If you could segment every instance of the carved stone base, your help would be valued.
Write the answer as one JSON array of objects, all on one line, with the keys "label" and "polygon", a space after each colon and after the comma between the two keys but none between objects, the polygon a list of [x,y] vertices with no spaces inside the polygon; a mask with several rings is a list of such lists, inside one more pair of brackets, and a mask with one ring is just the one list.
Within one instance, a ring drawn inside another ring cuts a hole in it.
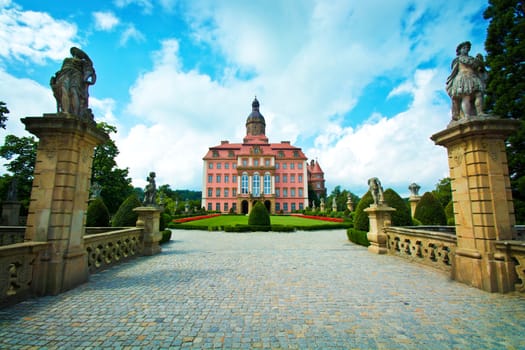
[{"label": "carved stone base", "polygon": [[154,207],[137,207],[132,210],[138,213],[138,218],[136,226],[143,229],[143,242],[144,246],[143,251],[143,255],[153,255],[157,254],[161,252],[161,248],[159,244],[162,237],[162,235],[159,230],[160,220],[160,214],[162,211],[162,209]]},{"label": "carved stone base", "polygon": [[370,223],[369,227],[369,231],[367,234],[367,239],[369,240],[370,244],[368,251],[375,254],[387,254],[388,251],[387,246],[387,237],[383,230],[384,226],[391,226],[391,212],[395,211],[396,209],[383,205],[371,205],[370,207],[364,210],[368,214]]},{"label": "carved stone base", "polygon": [[496,260],[493,256],[487,255],[483,256],[478,252],[474,250],[457,249],[452,270],[452,277],[453,279],[471,286],[489,292],[496,292],[505,293],[514,290],[514,284],[516,279],[515,264],[509,260]]}]

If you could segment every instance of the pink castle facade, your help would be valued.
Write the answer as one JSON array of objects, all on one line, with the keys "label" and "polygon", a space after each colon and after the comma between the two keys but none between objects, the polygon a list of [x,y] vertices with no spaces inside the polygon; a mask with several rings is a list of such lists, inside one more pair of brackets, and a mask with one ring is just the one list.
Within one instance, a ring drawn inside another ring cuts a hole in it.
[{"label": "pink castle facade", "polygon": [[224,213],[230,212],[247,214],[258,200],[263,202],[270,213],[288,213],[304,209],[309,205],[308,198],[308,169],[307,158],[300,148],[291,145],[289,141],[283,141],[279,143],[269,143],[268,139],[265,134],[265,121],[259,110],[259,100],[254,99],[251,112],[246,121],[246,135],[241,143],[232,143],[223,140],[220,145],[210,147],[203,159],[204,163],[202,194],[202,207],[210,211],[216,211]]}]

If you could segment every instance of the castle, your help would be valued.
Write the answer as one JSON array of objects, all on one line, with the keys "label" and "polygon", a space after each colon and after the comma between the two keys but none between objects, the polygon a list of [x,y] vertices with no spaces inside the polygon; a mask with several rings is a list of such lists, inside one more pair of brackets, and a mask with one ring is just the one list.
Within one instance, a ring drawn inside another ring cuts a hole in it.
[{"label": "castle", "polygon": [[300,148],[291,145],[289,141],[283,141],[279,143],[270,143],[265,133],[266,127],[265,119],[259,110],[259,101],[255,98],[252,104],[252,111],[246,119],[246,135],[241,143],[232,143],[223,140],[220,145],[210,147],[203,159],[204,164],[202,194],[202,206],[209,211],[228,212],[247,214],[257,201],[262,201],[270,213],[288,213],[304,209],[309,206],[308,190],[309,186],[317,196],[327,194],[324,185],[324,174],[317,162],[313,161],[308,165],[306,156]]}]

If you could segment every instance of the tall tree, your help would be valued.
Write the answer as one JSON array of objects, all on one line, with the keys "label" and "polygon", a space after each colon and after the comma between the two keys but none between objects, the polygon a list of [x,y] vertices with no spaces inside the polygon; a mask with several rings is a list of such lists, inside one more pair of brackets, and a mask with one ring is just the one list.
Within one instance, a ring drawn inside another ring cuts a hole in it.
[{"label": "tall tree", "polygon": [[[18,199],[22,202],[23,207],[27,210],[28,208],[31,191],[36,158],[37,141],[32,137],[18,137],[14,135],[7,135],[4,141],[4,145],[0,147],[0,156],[9,161],[11,161],[5,164],[6,169],[12,174],[10,176],[4,177],[4,186],[14,180],[17,184]],[[1,192],[5,193],[6,189],[4,187]]]},{"label": "tall tree", "polygon": [[487,54],[486,63],[489,70],[485,103],[486,110],[502,117],[522,120],[518,131],[508,139],[507,146],[508,161],[517,222],[525,224],[525,193],[520,185],[525,182],[525,100],[524,96],[525,86],[525,0],[489,0],[489,5],[484,14],[484,18],[490,20],[487,32],[485,47]]},{"label": "tall tree", "polygon": [[[115,213],[119,207],[129,195],[133,193],[133,188],[131,184],[131,180],[128,176],[129,172],[128,168],[124,169],[118,168],[115,158],[120,153],[114,141],[110,137],[108,141],[100,145],[95,148],[92,170],[92,183],[98,183],[102,189],[100,194],[110,213]],[[106,123],[102,122],[97,124],[97,127],[109,134],[117,132],[117,128]]]},{"label": "tall tree", "polygon": [[443,208],[445,208],[451,200],[452,199],[451,180],[449,177],[441,179],[436,185],[436,189],[431,192],[438,201],[439,201]]},{"label": "tall tree", "polygon": [[0,128],[6,129],[6,124],[8,117],[5,115],[7,114],[11,113],[10,112],[6,106],[6,105],[4,102],[0,101]]}]

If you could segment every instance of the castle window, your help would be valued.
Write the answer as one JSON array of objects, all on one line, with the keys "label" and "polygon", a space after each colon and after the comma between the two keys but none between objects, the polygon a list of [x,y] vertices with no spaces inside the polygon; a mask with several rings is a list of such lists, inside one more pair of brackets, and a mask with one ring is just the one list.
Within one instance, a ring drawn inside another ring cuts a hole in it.
[{"label": "castle window", "polygon": [[265,159],[265,166],[270,166],[271,162],[271,160],[269,159]]},{"label": "castle window", "polygon": [[219,169],[221,169],[221,163],[220,162],[216,164],[216,168]]},{"label": "castle window", "polygon": [[230,189],[226,188],[224,190],[224,197],[228,197],[229,195],[229,190]]},{"label": "castle window", "polygon": [[302,163],[298,163],[298,169],[302,169],[303,168],[303,164]]},{"label": "castle window", "polygon": [[253,175],[252,184],[252,192],[254,196],[259,196],[260,194],[260,177],[258,173],[256,173]]},{"label": "castle window", "polygon": [[279,157],[282,158],[284,157],[284,152],[283,151],[279,151],[278,154]]},{"label": "castle window", "polygon": [[217,188],[216,191],[216,197],[220,197],[220,193],[221,189],[219,188]]},{"label": "castle window", "polygon": [[228,183],[229,181],[229,175],[224,175],[224,183]]},{"label": "castle window", "polygon": [[290,169],[294,169],[295,167],[295,165],[292,161],[290,164]]},{"label": "castle window", "polygon": [[209,188],[207,189],[208,197],[212,197],[212,188]]},{"label": "castle window", "polygon": [[229,158],[230,157],[234,157],[234,153],[231,149],[228,153]]},{"label": "castle window", "polygon": [[292,213],[294,211],[296,211],[296,203],[292,203],[291,206]]},{"label": "castle window", "polygon": [[226,169],[229,169],[229,164],[227,161],[224,165],[225,170]]},{"label": "castle window", "polygon": [[213,181],[213,175],[208,175],[208,183],[212,183]]},{"label": "castle window", "polygon": [[241,177],[241,194],[248,194],[248,177],[247,173],[243,173]]},{"label": "castle window", "polygon": [[224,209],[224,212],[227,212],[228,210],[228,203],[224,203],[224,207],[223,205]]},{"label": "castle window", "polygon": [[301,174],[299,174],[298,177],[298,182],[300,182],[300,184],[303,180],[303,178]]},{"label": "castle window", "polygon": [[208,163],[208,167],[209,169],[213,169],[213,163],[209,162],[211,163]]},{"label": "castle window", "polygon": [[244,158],[242,160],[242,164],[244,167],[248,166],[248,159]]},{"label": "castle window", "polygon": [[269,173],[265,173],[263,183],[264,181],[264,194],[271,194],[271,177]]},{"label": "castle window", "polygon": [[292,188],[290,191],[291,195],[291,197],[295,197],[296,192],[295,189],[296,188]]},{"label": "castle window", "polygon": [[258,159],[254,159],[253,162],[253,163],[255,167],[259,166],[259,160]]},{"label": "castle window", "polygon": [[298,192],[299,197],[303,197],[303,190],[304,189],[300,188],[299,187]]},{"label": "castle window", "polygon": [[219,152],[217,150],[213,150],[212,152],[212,156],[215,158],[219,157]]},{"label": "castle window", "polygon": [[294,151],[293,153],[294,157],[299,157],[299,152],[298,151]]}]

